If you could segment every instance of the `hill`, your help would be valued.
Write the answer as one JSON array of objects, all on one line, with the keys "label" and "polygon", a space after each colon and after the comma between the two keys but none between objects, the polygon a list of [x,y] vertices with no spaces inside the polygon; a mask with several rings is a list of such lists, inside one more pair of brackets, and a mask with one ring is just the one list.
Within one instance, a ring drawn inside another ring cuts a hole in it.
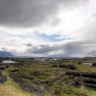
[{"label": "hill", "polygon": [[0,57],[10,57],[15,56],[9,52],[5,51],[0,51]]}]

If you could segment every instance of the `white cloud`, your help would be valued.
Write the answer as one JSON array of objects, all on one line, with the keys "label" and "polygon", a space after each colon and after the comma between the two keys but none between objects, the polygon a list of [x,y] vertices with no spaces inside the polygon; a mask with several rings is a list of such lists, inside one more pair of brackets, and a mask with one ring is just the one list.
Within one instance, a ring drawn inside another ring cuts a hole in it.
[{"label": "white cloud", "polygon": [[[69,3],[68,0],[56,0],[56,2],[54,2],[54,0],[52,1],[52,0],[47,1],[47,0],[42,0],[42,2],[41,3],[38,1],[37,3],[36,1],[32,0],[32,2],[29,4],[29,1],[28,2],[24,0],[24,2],[22,0],[20,0],[20,5],[15,5],[13,4],[8,10],[9,13],[6,13],[9,16],[9,20],[7,20],[6,15],[5,18],[2,17],[3,19],[1,20],[1,18],[0,18],[0,21],[3,21],[0,23],[0,50],[5,50],[17,55],[27,55],[27,56],[30,55],[30,56],[48,56],[48,55],[62,55],[62,56],[86,56],[89,55],[92,56],[92,53],[94,56],[95,54],[93,54],[93,52],[95,52],[96,49],[95,44],[96,43],[95,41],[96,32],[96,7],[95,6],[96,1],[95,0],[78,0],[78,2],[76,3],[77,0],[74,0],[73,4],[71,0],[69,0]],[[55,39],[59,39],[63,41],[59,41],[59,40],[57,42],[51,41],[49,40],[39,36],[37,33],[46,35],[46,36],[48,35],[50,38],[49,39],[52,38],[53,35],[56,35],[57,33],[58,37],[56,37]],[[14,14],[16,14],[16,13],[13,12],[13,13],[11,12],[12,10],[10,9],[13,5],[15,6],[13,10],[16,12],[17,12],[16,18],[14,18]],[[18,12],[16,11],[20,7],[20,11],[21,11],[19,15]],[[0,9],[0,11],[2,13],[1,11],[4,11],[4,14],[6,12],[7,9],[2,10]],[[32,13],[31,13],[31,9],[28,11],[29,7],[31,7],[32,8]],[[34,3],[36,6],[34,6],[33,7],[31,5],[33,5],[32,2]],[[12,20],[11,20],[10,16],[9,16],[10,14],[9,13],[11,13]],[[19,18],[21,21],[19,21],[17,20]],[[21,4],[22,8],[20,7]],[[25,8],[25,10],[23,9],[22,8]],[[12,3],[11,0],[9,0]],[[9,5],[8,6],[11,5],[8,3]],[[17,8],[17,6],[19,6],[19,7]],[[29,7],[27,6],[30,5]],[[23,3],[21,3],[22,1]],[[23,5],[25,5],[25,7]],[[18,3],[15,3],[18,4]],[[91,43],[91,46],[90,43]],[[4,4],[4,2],[3,3]],[[52,7],[53,6],[53,8]],[[9,25],[8,24],[9,23]]]}]

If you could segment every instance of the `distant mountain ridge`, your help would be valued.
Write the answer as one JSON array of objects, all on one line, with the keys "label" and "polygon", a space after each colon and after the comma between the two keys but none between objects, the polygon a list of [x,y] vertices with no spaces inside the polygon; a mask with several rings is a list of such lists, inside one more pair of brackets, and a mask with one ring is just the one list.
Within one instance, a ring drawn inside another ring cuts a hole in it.
[{"label": "distant mountain ridge", "polygon": [[5,51],[0,51],[0,57],[13,57],[14,55],[9,52]]}]

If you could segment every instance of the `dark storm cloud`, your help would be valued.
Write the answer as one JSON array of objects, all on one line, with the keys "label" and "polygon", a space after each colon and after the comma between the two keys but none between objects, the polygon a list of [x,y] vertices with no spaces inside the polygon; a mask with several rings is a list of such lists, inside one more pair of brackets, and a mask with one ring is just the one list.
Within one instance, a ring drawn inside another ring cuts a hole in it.
[{"label": "dark storm cloud", "polygon": [[47,54],[53,51],[57,50],[58,49],[54,46],[44,45],[39,45],[39,48],[36,46],[30,48],[26,51],[28,52],[31,53],[29,52],[36,54]]},{"label": "dark storm cloud", "polygon": [[[64,44],[51,46],[47,45],[39,45],[40,48],[39,48],[36,46],[31,47],[27,46],[29,47],[26,51],[27,53],[38,54],[36,55],[41,55],[44,56],[42,55],[51,56],[65,56],[69,57],[84,56],[92,56],[96,55],[96,50],[93,48],[95,48],[94,43],[96,42],[92,41],[74,41]],[[58,53],[58,51],[62,51],[62,53]],[[54,54],[50,55],[51,51],[53,53]]]},{"label": "dark storm cloud", "polygon": [[87,50],[87,47],[89,47],[84,45],[87,43],[80,41],[82,42],[72,42],[65,44],[64,53],[65,55],[70,56],[76,56],[74,57],[81,55],[85,55],[85,54]]},{"label": "dark storm cloud", "polygon": [[79,2],[82,2],[86,0],[0,0],[0,25],[5,26],[16,26],[14,27],[20,26],[20,27],[24,26],[28,27],[29,26],[35,26],[41,24],[43,22],[45,21],[43,20],[47,20],[49,16],[53,15],[59,8],[61,4],[62,5],[66,7],[65,8],[68,6],[70,7],[74,5],[75,6],[77,4],[79,4]]},{"label": "dark storm cloud", "polygon": [[89,41],[91,40],[83,40],[81,41],[75,41],[67,43],[64,45],[64,55],[71,56],[76,56],[74,57],[81,56],[94,56],[94,55],[96,51],[95,47],[96,47],[95,45],[96,43],[94,40]]},{"label": "dark storm cloud", "polygon": [[93,50],[89,52],[88,55],[89,56],[95,56],[96,58],[96,50]]},{"label": "dark storm cloud", "polygon": [[29,44],[23,44],[29,47],[31,46],[32,48],[32,44],[28,43]]}]

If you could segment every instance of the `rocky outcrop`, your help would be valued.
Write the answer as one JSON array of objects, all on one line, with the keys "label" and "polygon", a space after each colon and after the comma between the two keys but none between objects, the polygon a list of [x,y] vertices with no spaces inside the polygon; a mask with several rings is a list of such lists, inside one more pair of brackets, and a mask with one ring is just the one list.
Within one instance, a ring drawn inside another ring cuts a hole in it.
[{"label": "rocky outcrop", "polygon": [[18,72],[20,70],[18,69],[12,69],[14,70],[10,70],[10,72]]},{"label": "rocky outcrop", "polygon": [[55,81],[60,80],[60,78],[64,77],[65,75],[66,74],[62,74],[60,75],[55,78],[51,80],[46,80],[41,82],[41,84],[49,84],[49,85],[54,83]]},{"label": "rocky outcrop", "polygon": [[0,75],[0,83],[5,83],[3,82],[7,81],[7,76],[2,75],[1,77]]},{"label": "rocky outcrop", "polygon": [[30,92],[36,94],[38,96],[45,96],[43,92],[42,92],[40,88],[38,88],[38,86],[32,83],[27,83],[21,79],[21,78],[10,73],[10,77],[14,79],[14,81],[18,83],[21,87],[22,89],[28,92]]},{"label": "rocky outcrop", "polygon": [[78,86],[82,86],[83,85],[91,88],[95,88],[96,90],[96,72],[66,72],[66,75],[68,75],[72,81],[73,83],[73,85]]},{"label": "rocky outcrop", "polygon": [[61,68],[66,68],[72,70],[76,70],[78,68],[74,65],[69,64],[71,65],[66,65],[62,64],[58,66]]},{"label": "rocky outcrop", "polygon": [[70,72],[66,72],[67,75],[72,76],[84,77],[95,78],[96,80],[96,72],[72,72],[68,71]]},{"label": "rocky outcrop", "polygon": [[5,70],[5,67],[0,67],[1,70]]},{"label": "rocky outcrop", "polygon": [[95,67],[96,67],[96,63],[92,63],[92,66]]},{"label": "rocky outcrop", "polygon": [[2,70],[0,70],[0,83],[5,83],[3,82],[7,81],[7,76],[3,75],[2,74]]},{"label": "rocky outcrop", "polygon": [[58,65],[54,64],[53,63],[52,67],[58,67]]},{"label": "rocky outcrop", "polygon": [[0,68],[0,76],[2,76],[2,70]]}]

